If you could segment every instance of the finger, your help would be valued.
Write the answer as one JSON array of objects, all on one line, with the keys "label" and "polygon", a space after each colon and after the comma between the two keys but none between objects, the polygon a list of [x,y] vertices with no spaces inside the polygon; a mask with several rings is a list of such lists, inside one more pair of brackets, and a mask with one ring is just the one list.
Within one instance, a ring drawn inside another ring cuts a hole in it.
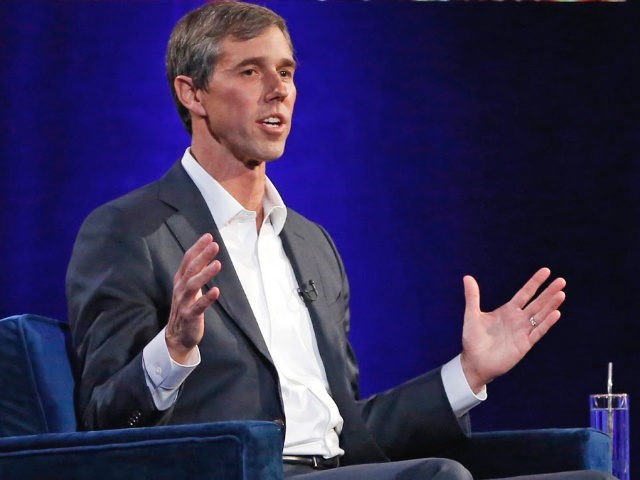
[{"label": "finger", "polygon": [[183,274],[183,276],[187,281],[191,278],[198,275],[208,266],[212,263],[219,250],[219,245],[215,242],[207,244],[204,249],[187,264]]},{"label": "finger", "polygon": [[193,296],[209,279],[202,281],[201,274],[207,267],[211,265],[219,250],[219,245],[213,242],[206,245],[204,249],[200,251],[195,257],[192,257],[188,263],[183,258],[182,270],[177,272],[174,278],[174,291],[186,293],[189,296]]},{"label": "finger", "polygon": [[[548,312],[547,304],[553,302],[559,292],[562,292],[566,285],[566,281],[562,278],[557,278],[536,298],[528,304],[524,310],[529,315],[536,315],[541,311],[546,309]],[[564,300],[564,295],[561,299]],[[560,305],[558,305],[554,307],[556,308]]]},{"label": "finger", "polygon": [[187,295],[194,294],[202,289],[214,276],[218,274],[221,269],[221,264],[219,260],[215,260],[207,265],[196,274],[188,278],[185,285],[185,292]]},{"label": "finger", "polygon": [[516,294],[512,297],[511,302],[518,308],[523,309],[535,294],[542,284],[549,278],[551,271],[547,268],[542,268],[534,274]]},{"label": "finger", "polygon": [[201,290],[221,269],[221,264],[219,260],[214,260],[207,264],[205,263],[219,251],[219,246],[215,242],[208,245],[196,258],[192,259],[191,263],[183,274],[176,273],[174,280],[173,298],[172,302],[177,308],[190,309],[191,305],[202,296]]},{"label": "finger", "polygon": [[192,304],[191,308],[192,314],[196,316],[200,315],[212,304],[217,301],[220,295],[219,287],[212,287],[200,297],[197,301]]},{"label": "finger", "polygon": [[480,293],[478,284],[476,280],[471,275],[466,275],[463,279],[465,299],[465,316],[468,314],[476,314],[480,312]]},{"label": "finger", "polygon": [[561,311],[555,310],[547,315],[542,322],[538,323],[538,325],[530,331],[529,338],[532,345],[539,341],[549,330],[553,326],[557,323],[561,316]]},{"label": "finger", "polygon": [[193,260],[196,257],[210,244],[213,242],[213,236],[209,233],[205,233],[186,251],[181,263],[176,273],[176,277],[183,275],[187,267]]},{"label": "finger", "polygon": [[559,309],[560,305],[564,302],[566,296],[565,292],[561,291],[556,293],[551,297],[549,297],[545,303],[537,312],[533,312],[528,315],[536,321],[537,325],[545,322],[549,316]]}]

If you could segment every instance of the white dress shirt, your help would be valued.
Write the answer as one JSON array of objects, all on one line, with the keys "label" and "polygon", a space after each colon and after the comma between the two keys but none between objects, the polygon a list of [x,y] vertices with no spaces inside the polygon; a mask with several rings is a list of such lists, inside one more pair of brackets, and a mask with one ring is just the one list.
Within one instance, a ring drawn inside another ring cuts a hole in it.
[{"label": "white dress shirt", "polygon": [[[200,166],[187,149],[182,159],[183,166],[202,194],[218,228],[278,372],[287,422],[284,453],[291,455],[320,455],[331,457],[344,453],[337,443],[343,420],[330,394],[323,363],[319,353],[309,313],[298,293],[298,286],[292,267],[283,249],[279,235],[285,223],[287,212],[281,197],[271,182],[267,179],[263,204],[264,220],[259,232],[256,227],[256,213],[245,209],[214,179]],[[195,348],[186,365],[181,365],[171,359],[164,341],[164,328],[143,350],[143,365],[147,382],[157,408],[161,410],[167,409],[175,402],[180,385],[200,362],[199,350]],[[473,394],[464,376],[458,356],[443,366],[441,373],[446,393],[456,415],[460,416],[486,398],[486,390],[478,396]]]}]

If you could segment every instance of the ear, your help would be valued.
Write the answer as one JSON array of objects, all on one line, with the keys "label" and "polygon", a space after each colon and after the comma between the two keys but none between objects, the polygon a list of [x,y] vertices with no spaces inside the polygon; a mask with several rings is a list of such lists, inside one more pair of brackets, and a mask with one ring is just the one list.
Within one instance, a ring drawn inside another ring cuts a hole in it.
[{"label": "ear", "polygon": [[183,106],[187,109],[194,115],[203,117],[206,116],[205,110],[200,100],[199,90],[193,85],[193,81],[190,77],[183,75],[178,75],[174,80],[174,86],[177,97]]}]

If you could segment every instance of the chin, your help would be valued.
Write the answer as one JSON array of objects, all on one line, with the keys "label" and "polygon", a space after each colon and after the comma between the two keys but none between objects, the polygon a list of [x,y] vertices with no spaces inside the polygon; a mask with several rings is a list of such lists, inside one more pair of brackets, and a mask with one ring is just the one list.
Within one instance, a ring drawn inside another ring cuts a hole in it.
[{"label": "chin", "polygon": [[281,158],[284,152],[284,145],[280,146],[282,147],[273,148],[266,151],[262,152],[263,154],[261,156],[263,162],[267,163],[278,159]]},{"label": "chin", "polygon": [[270,163],[282,157],[283,151],[279,152],[279,153],[271,155],[260,155],[260,159],[251,159],[244,162],[245,166],[249,169],[252,170],[260,166],[260,165]]},{"label": "chin", "polygon": [[279,155],[267,158],[263,161],[266,163],[269,163],[277,160],[282,157],[282,153],[279,154]]}]

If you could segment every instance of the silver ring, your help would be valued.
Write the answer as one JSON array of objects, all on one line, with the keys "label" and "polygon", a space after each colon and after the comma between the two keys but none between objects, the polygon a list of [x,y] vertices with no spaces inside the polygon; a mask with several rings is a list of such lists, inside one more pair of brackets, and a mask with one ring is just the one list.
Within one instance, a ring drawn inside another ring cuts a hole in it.
[{"label": "silver ring", "polygon": [[536,328],[537,324],[537,323],[534,316],[531,316],[529,319],[529,323],[531,324],[532,328]]}]

